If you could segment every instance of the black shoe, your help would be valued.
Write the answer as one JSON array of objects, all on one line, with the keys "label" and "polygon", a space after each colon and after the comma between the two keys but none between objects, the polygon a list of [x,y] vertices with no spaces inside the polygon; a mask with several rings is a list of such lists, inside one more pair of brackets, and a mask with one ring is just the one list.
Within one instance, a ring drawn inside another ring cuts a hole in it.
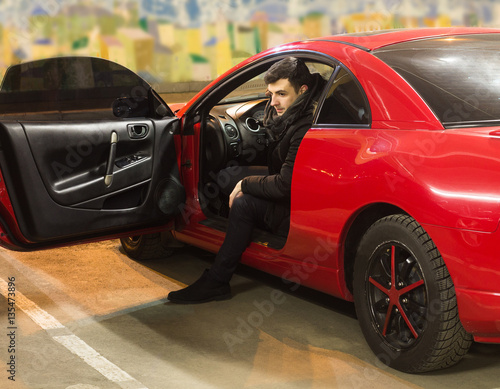
[{"label": "black shoe", "polygon": [[169,293],[168,298],[170,302],[182,304],[192,304],[203,303],[218,300],[223,300],[231,298],[231,292],[229,283],[223,283],[210,278],[208,268],[198,280],[191,285],[183,289]]}]

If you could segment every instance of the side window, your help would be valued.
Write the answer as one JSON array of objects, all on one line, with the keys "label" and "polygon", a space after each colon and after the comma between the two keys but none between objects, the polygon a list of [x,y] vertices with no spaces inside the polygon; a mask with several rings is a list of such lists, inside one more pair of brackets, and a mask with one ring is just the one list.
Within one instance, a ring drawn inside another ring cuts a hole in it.
[{"label": "side window", "polygon": [[[263,99],[268,97],[266,94],[267,86],[264,81],[264,77],[271,64],[267,64],[267,66],[260,68],[261,72],[242,83],[221,99],[217,104],[223,104],[238,101],[243,101],[255,99]],[[317,73],[321,75],[325,81],[329,79],[333,73],[335,67],[321,63],[312,61],[305,59],[306,64],[312,74]],[[284,58],[279,58],[276,61],[280,60]]]},{"label": "side window", "polygon": [[341,68],[334,80],[321,107],[316,124],[333,125],[364,125],[369,124],[370,120],[369,115],[369,109],[362,91],[360,87],[355,80],[345,69]]},{"label": "side window", "polygon": [[118,98],[126,99],[127,104],[144,105],[144,112],[148,111],[147,100],[149,85],[141,78],[131,71],[118,64],[98,58],[80,57],[57,57],[11,66],[5,75],[0,90],[0,113],[9,114],[65,112],[101,112],[107,117],[113,117],[113,105]]}]

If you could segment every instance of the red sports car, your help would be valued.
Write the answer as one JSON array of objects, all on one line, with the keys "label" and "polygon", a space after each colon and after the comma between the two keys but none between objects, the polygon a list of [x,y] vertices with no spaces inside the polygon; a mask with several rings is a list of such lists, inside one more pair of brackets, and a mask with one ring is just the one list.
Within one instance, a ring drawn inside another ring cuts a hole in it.
[{"label": "red sports car", "polygon": [[128,255],[138,259],[165,255],[181,242],[216,252],[224,239],[228,212],[227,197],[221,192],[217,174],[227,166],[257,166],[266,164],[266,132],[262,123],[266,100],[263,74],[273,63],[287,56],[303,57],[312,72],[320,73],[327,82],[319,97],[314,122],[300,145],[293,173],[290,228],[287,237],[257,230],[241,262],[282,278],[292,290],[299,284],[354,302],[364,336],[376,355],[389,366],[408,372],[421,372],[452,366],[464,356],[473,341],[500,343],[500,227],[500,29],[455,28],[390,31],[325,37],[286,44],[255,55],[219,77],[186,104],[169,108],[147,82],[122,66],[97,58],[61,57],[12,66],[5,75],[0,91],[0,245],[13,250],[32,250],[119,236]]}]

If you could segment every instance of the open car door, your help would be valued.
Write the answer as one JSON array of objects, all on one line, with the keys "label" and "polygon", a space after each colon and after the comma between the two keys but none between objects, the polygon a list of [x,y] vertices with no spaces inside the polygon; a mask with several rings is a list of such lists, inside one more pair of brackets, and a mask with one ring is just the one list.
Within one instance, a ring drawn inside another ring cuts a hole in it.
[{"label": "open car door", "polygon": [[80,57],[61,57],[15,65],[6,72],[0,91],[0,229],[0,245],[12,249],[29,250],[104,237],[112,237],[124,233],[133,233],[147,229],[163,229],[181,209],[185,196],[180,180],[174,138],[179,133],[180,121],[143,79],[121,65],[98,58]]}]

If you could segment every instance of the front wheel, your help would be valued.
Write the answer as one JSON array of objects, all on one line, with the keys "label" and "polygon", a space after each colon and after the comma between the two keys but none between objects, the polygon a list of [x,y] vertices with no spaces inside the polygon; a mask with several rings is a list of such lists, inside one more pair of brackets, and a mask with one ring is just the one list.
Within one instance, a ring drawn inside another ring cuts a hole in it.
[{"label": "front wheel", "polygon": [[425,372],[449,367],[455,364],[466,354],[472,343],[472,336],[465,331],[459,319],[455,291],[451,277],[438,250],[424,229],[412,218],[406,215],[393,215],[381,219],[372,225],[361,240],[355,259],[354,274],[354,300],[359,322],[363,333],[370,347],[382,362],[395,369],[410,373]]},{"label": "front wheel", "polygon": [[125,238],[121,238],[120,241],[124,252],[131,258],[139,261],[167,257],[173,254],[173,249],[167,246],[162,238],[162,234],[158,233],[153,234],[132,236]]}]

